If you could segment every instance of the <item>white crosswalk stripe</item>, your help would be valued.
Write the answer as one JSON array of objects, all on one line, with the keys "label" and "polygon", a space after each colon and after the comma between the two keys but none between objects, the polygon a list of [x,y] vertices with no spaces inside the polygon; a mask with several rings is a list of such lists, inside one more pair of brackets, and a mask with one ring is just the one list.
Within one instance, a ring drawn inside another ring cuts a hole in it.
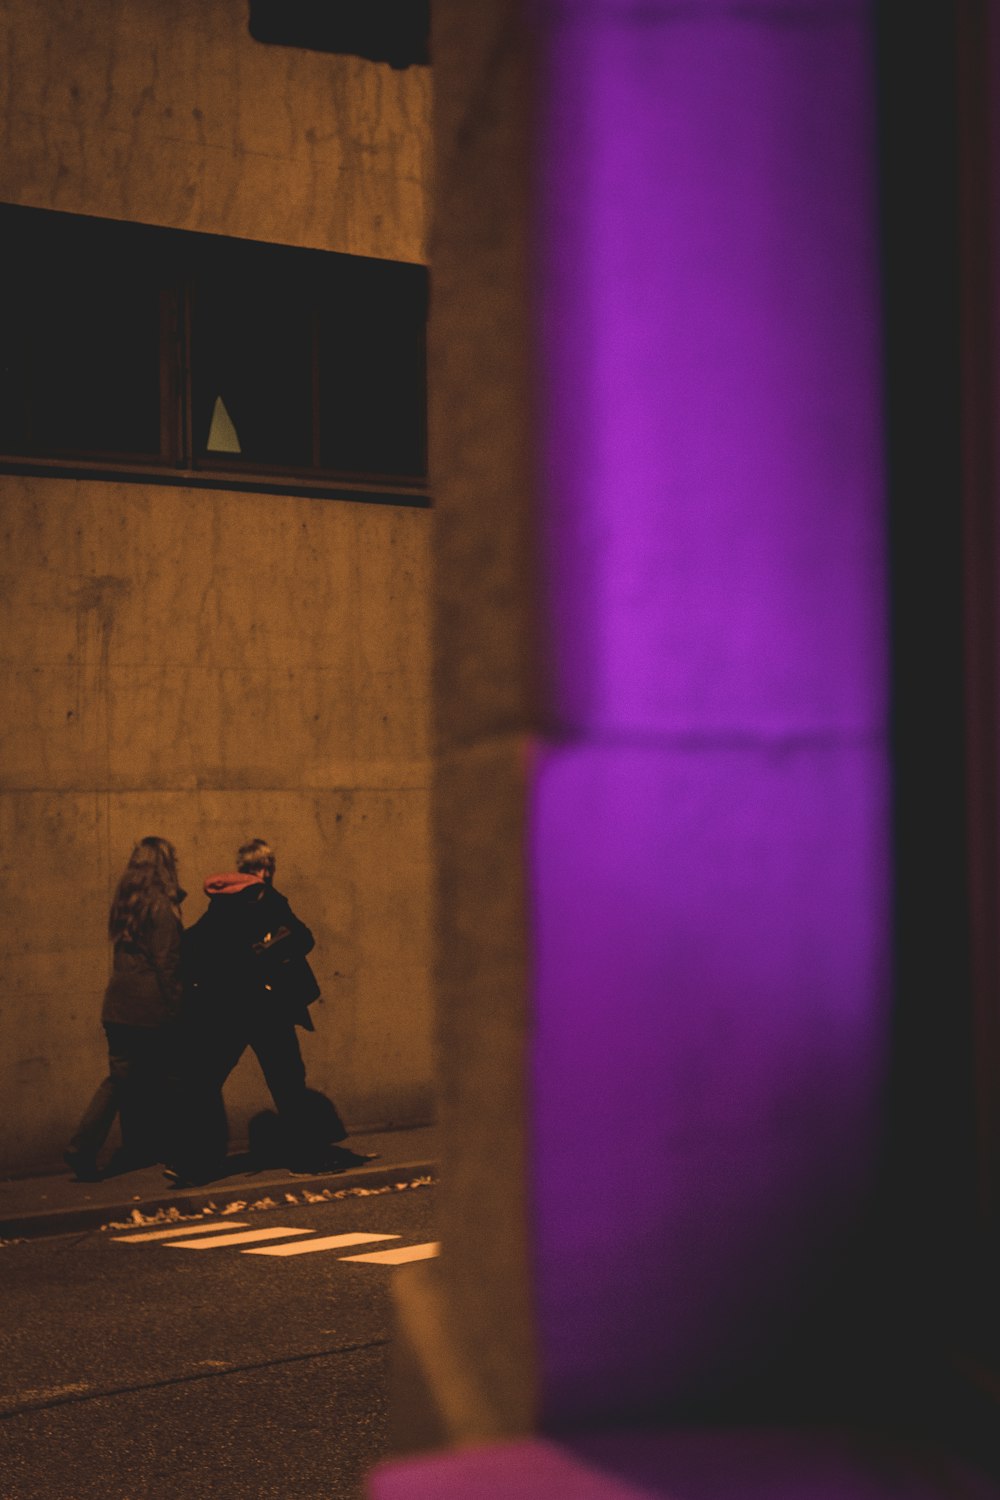
[{"label": "white crosswalk stripe", "polygon": [[325,1236],[312,1240],[259,1247],[243,1250],[241,1254],[285,1257],[344,1248],[350,1245],[397,1239],[398,1235],[384,1234],[346,1233],[335,1235]]},{"label": "white crosswalk stripe", "polygon": [[165,1248],[179,1248],[197,1250],[215,1249],[258,1241],[315,1233],[310,1229],[277,1227],[249,1230],[235,1234],[223,1234],[195,1239],[179,1239],[168,1242]]},{"label": "white crosswalk stripe", "polygon": [[[349,1247],[400,1239],[400,1235],[380,1232],[351,1232],[319,1236],[312,1228],[279,1226],[251,1230],[245,1221],[230,1219],[173,1225],[168,1228],[148,1229],[112,1236],[117,1243],[154,1243],[169,1249],[200,1250],[234,1248],[241,1254],[285,1258],[314,1253],[335,1253]],[[365,1263],[376,1266],[390,1266],[437,1256],[441,1250],[438,1241],[358,1254],[336,1256],[339,1261]],[[279,1240],[284,1243],[260,1243]]]},{"label": "white crosswalk stripe", "polygon": [[113,1236],[115,1242],[134,1243],[164,1240],[197,1234],[210,1234],[248,1227],[245,1222],[229,1220],[220,1222],[187,1223],[182,1226]]},{"label": "white crosswalk stripe", "polygon": [[364,1262],[374,1264],[396,1264],[435,1257],[440,1253],[440,1242],[428,1242],[412,1246],[377,1252],[373,1252],[352,1256],[340,1257],[344,1261]]}]

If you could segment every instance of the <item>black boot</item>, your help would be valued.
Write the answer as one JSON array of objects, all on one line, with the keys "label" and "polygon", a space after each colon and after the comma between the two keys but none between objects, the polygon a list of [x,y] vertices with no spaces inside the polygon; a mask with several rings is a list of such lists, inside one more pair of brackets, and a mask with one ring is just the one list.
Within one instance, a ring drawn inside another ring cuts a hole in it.
[{"label": "black boot", "polygon": [[97,1165],[96,1159],[69,1147],[63,1154],[64,1162],[73,1174],[75,1180],[83,1182],[94,1182],[100,1180],[102,1175]]}]

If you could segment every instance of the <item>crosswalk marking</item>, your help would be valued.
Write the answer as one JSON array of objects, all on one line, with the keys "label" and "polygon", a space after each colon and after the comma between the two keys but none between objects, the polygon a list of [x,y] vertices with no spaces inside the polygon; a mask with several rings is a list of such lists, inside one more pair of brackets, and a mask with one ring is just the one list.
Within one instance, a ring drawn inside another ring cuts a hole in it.
[{"label": "crosswalk marking", "polygon": [[413,1260],[431,1258],[440,1254],[440,1242],[429,1242],[412,1246],[351,1256],[341,1257],[344,1261],[364,1262],[376,1264],[397,1264]]},{"label": "crosswalk marking", "polygon": [[[217,1248],[250,1246],[239,1253],[276,1257],[289,1257],[312,1253],[333,1252],[352,1246],[400,1239],[398,1234],[356,1232],[317,1236],[313,1228],[277,1226],[250,1230],[242,1220],[217,1220],[140,1231],[112,1237],[118,1242],[127,1243],[157,1242],[168,1248],[203,1250]],[[337,1257],[343,1261],[389,1266],[436,1257],[440,1251],[439,1241]],[[260,1242],[282,1240],[283,1244],[264,1244]]]},{"label": "crosswalk marking", "polygon": [[281,1227],[275,1227],[266,1229],[250,1230],[236,1234],[223,1234],[184,1240],[179,1239],[170,1241],[165,1248],[183,1248],[195,1250],[203,1250],[304,1234],[313,1235],[314,1231],[310,1229]]},{"label": "crosswalk marking", "polygon": [[341,1248],[351,1245],[399,1238],[399,1235],[383,1234],[345,1233],[337,1235],[324,1236],[317,1239],[248,1249],[240,1253],[247,1255],[278,1256],[292,1256]]},{"label": "crosswalk marking", "polygon": [[164,1240],[185,1236],[215,1233],[247,1227],[244,1221],[235,1221],[230,1220],[222,1222],[187,1223],[183,1226],[114,1236],[114,1241],[129,1243]]}]

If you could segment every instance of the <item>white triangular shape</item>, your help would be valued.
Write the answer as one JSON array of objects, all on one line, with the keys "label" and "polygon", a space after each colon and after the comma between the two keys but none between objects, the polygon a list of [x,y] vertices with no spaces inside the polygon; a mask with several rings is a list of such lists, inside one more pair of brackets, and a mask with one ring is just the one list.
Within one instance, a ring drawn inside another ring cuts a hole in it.
[{"label": "white triangular shape", "polygon": [[231,418],[220,395],[215,401],[207,445],[207,452],[241,453],[240,442]]}]

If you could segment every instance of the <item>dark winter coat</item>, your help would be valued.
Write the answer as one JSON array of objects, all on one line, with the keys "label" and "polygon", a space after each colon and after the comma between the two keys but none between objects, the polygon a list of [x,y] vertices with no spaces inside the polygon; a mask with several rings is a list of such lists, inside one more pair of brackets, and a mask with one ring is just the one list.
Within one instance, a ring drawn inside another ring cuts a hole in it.
[{"label": "dark winter coat", "polygon": [[209,878],[204,887],[210,899],[208,910],[185,934],[185,969],[195,1012],[234,1012],[249,1006],[275,1010],[308,1030],[313,1030],[307,1006],[319,997],[319,988],[305,957],[316,945],[311,931],[293,912],[286,897],[257,875],[226,874]]},{"label": "dark winter coat", "polygon": [[141,930],[134,939],[118,939],[115,944],[112,976],[105,992],[101,1016],[102,1022],[149,1028],[161,1026],[178,1018],[182,1000],[181,959],[182,925],[177,908],[163,895],[153,899],[148,916]]}]

